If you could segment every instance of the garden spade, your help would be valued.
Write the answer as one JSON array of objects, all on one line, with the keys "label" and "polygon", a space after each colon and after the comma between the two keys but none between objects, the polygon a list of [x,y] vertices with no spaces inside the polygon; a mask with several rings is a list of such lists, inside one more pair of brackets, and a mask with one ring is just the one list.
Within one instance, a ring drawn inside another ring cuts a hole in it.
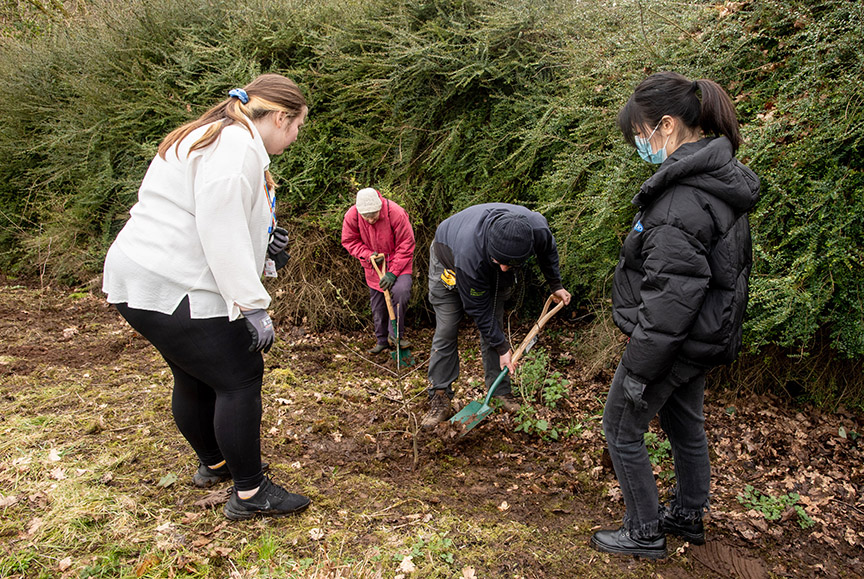
[{"label": "garden spade", "polygon": [[[389,290],[383,290],[384,294],[396,349],[395,352],[391,352],[391,356],[395,361],[397,365],[397,370],[403,366],[408,366],[413,365],[414,361],[409,350],[400,348],[400,337],[398,327],[398,323],[392,303],[391,295]],[[379,268],[375,260],[370,258],[372,265],[381,280],[386,273],[386,263]]]},{"label": "garden spade", "polygon": [[[476,426],[476,425],[495,410],[490,405],[491,399],[509,369],[505,367],[498,376],[490,387],[483,402],[477,401],[472,401],[450,419],[450,423],[462,427],[461,437]],[[564,306],[563,300],[550,310],[550,306],[554,298],[550,295],[545,304],[540,317],[523,340],[512,357],[512,361],[515,365],[523,354],[527,353],[536,342],[539,333],[551,317]]]}]

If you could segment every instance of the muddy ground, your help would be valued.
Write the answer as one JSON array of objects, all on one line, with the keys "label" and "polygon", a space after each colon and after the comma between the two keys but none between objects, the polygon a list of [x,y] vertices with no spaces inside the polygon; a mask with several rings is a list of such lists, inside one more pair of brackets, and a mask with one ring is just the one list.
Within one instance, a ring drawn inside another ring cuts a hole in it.
[{"label": "muddy ground", "polygon": [[[424,410],[425,367],[432,330],[423,327],[411,333],[417,365],[397,373],[392,360],[365,355],[373,340],[365,333],[313,332],[284,324],[278,326],[279,341],[266,359],[262,445],[275,479],[313,497],[313,508],[301,517],[225,526],[217,505],[225,496],[209,495],[186,483],[197,465],[170,419],[170,377],[157,353],[98,296],[6,285],[0,293],[0,434],[0,504],[3,514],[0,553],[7,576],[83,576],[107,550],[119,551],[116,576],[247,576],[268,566],[260,547],[252,558],[247,547],[264,536],[284,538],[319,576],[512,577],[864,577],[864,419],[842,408],[830,413],[777,398],[716,389],[706,392],[706,424],[712,455],[712,507],[706,521],[708,544],[699,548],[670,537],[668,558],[658,563],[598,554],[587,546],[593,529],[617,525],[624,505],[604,449],[600,418],[612,370],[578,358],[576,346],[583,328],[563,317],[554,320],[538,345],[549,354],[549,376],[568,381],[565,398],[552,410],[537,400],[538,416],[559,429],[558,440],[516,430],[518,419],[496,413],[462,438],[445,425],[429,433],[415,428]],[[51,520],[61,488],[76,475],[82,478],[78,493],[98,486],[108,501],[129,496],[137,506],[82,528]],[[476,333],[466,324],[457,406],[483,396]],[[657,428],[656,472],[663,496],[668,497],[671,462],[662,450],[662,432]],[[774,521],[751,499],[798,494],[797,503],[779,507]],[[33,554],[30,567],[8,563],[23,551]],[[53,448],[62,449],[56,462],[44,457]],[[133,548],[114,547],[123,533]],[[28,429],[37,422],[42,425],[38,436]],[[128,516],[127,527],[113,528]]]}]

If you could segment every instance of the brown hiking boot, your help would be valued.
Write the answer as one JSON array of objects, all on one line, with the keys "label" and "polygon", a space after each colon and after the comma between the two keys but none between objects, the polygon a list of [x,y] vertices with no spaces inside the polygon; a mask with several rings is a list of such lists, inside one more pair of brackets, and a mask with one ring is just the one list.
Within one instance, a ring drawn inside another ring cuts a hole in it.
[{"label": "brown hiking boot", "polygon": [[492,401],[496,403],[505,413],[514,414],[520,410],[521,406],[520,402],[514,397],[512,393],[508,393],[506,394],[492,397]]},{"label": "brown hiking boot", "polygon": [[430,399],[430,408],[426,415],[422,418],[421,425],[424,428],[434,428],[440,423],[449,419],[453,415],[451,401],[445,390],[438,388]]}]

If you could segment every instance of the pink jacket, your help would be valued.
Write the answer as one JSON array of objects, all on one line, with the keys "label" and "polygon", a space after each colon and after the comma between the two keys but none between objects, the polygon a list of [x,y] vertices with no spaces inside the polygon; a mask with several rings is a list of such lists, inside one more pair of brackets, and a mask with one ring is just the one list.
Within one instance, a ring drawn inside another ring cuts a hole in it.
[{"label": "pink jacket", "polygon": [[366,283],[371,289],[379,290],[379,278],[368,259],[375,252],[384,253],[386,258],[386,270],[398,276],[412,273],[412,265],[415,242],[413,230],[406,211],[395,202],[385,199],[379,193],[382,203],[379,219],[371,225],[360,217],[356,206],[352,206],[344,216],[341,241],[347,251],[361,262],[365,272]]}]

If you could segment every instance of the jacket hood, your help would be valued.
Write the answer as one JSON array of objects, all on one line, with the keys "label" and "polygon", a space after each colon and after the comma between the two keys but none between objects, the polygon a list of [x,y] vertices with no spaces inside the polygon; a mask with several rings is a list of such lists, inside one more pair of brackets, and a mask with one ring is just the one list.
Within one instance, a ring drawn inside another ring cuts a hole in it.
[{"label": "jacket hood", "polygon": [[632,202],[636,205],[642,207],[649,205],[660,195],[669,188],[676,185],[683,185],[699,189],[722,200],[739,213],[747,212],[754,207],[759,198],[759,180],[755,173],[736,159],[730,141],[724,136],[712,138],[707,138],[680,146],[660,167],[652,177],[645,181]]}]

